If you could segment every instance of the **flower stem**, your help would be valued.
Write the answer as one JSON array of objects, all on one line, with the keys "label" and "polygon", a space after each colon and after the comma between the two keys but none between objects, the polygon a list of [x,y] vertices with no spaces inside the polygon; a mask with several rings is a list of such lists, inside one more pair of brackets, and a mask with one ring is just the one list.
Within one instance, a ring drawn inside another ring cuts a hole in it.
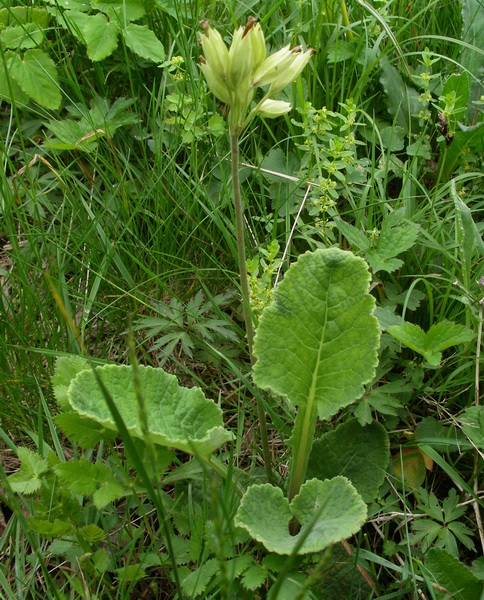
[{"label": "flower stem", "polygon": [[[250,295],[248,279],[245,245],[244,211],[240,188],[239,167],[239,132],[230,131],[231,161],[232,188],[236,225],[236,236],[238,257],[238,261],[244,318],[246,330],[247,340],[251,364],[254,364],[253,348],[254,336],[254,326],[250,304]],[[263,405],[259,399],[257,399],[257,406],[259,422],[259,426],[265,470],[269,482],[272,482],[272,472],[270,451],[266,423],[266,417]]]}]

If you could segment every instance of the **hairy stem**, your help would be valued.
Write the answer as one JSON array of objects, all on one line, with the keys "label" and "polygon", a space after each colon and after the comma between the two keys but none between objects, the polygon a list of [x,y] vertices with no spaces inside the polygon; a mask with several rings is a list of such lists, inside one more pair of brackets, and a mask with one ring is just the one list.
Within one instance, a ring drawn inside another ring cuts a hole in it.
[{"label": "hairy stem", "polygon": [[[244,318],[246,330],[247,340],[251,363],[254,363],[253,351],[254,331],[254,327],[250,304],[250,297],[246,259],[245,244],[244,211],[240,188],[239,167],[239,134],[230,130],[232,190],[236,223],[236,236],[238,257],[238,261]],[[272,482],[272,475],[271,460],[266,421],[266,417],[264,409],[261,402],[257,399],[257,406],[263,457],[266,474],[269,482]]]}]

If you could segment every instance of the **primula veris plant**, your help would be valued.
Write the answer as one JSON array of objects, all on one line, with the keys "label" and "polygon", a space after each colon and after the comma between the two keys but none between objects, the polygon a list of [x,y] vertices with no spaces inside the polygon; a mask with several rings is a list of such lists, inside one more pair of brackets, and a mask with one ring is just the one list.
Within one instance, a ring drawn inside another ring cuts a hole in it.
[{"label": "primula veris plant", "polygon": [[[249,354],[253,363],[254,320],[251,309],[244,235],[244,212],[239,179],[239,138],[241,133],[258,113],[264,117],[274,118],[285,114],[292,109],[289,102],[275,100],[269,97],[280,91],[299,76],[315,51],[310,49],[304,52],[300,46],[291,49],[287,46],[266,58],[265,38],[261,26],[254,17],[249,17],[245,27],[239,27],[234,33],[230,48],[227,47],[219,32],[211,28],[208,22],[202,22],[204,33],[199,37],[204,56],[200,56],[200,65],[208,86],[214,95],[225,104],[227,116],[231,150],[231,163],[232,189],[235,217],[238,261],[243,310]],[[264,409],[258,405],[260,431],[267,477],[271,480],[270,456]],[[263,86],[269,86],[268,90],[252,110],[249,110],[257,88]]]}]

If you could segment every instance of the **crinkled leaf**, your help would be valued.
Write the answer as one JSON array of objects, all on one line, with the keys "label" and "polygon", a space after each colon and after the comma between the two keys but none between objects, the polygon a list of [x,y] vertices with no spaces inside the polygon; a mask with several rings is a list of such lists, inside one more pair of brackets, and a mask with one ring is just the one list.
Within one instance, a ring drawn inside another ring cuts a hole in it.
[{"label": "crinkled leaf", "polygon": [[405,131],[403,127],[397,125],[385,127],[380,130],[380,135],[383,146],[388,152],[398,152],[404,149],[404,145],[405,135]]},{"label": "crinkled leaf", "polygon": [[484,450],[484,406],[476,406],[467,408],[461,416],[460,421],[464,432],[469,438],[479,449]]},{"label": "crinkled leaf", "polygon": [[118,41],[118,36],[120,28],[116,22],[107,20],[105,16],[99,13],[89,17],[89,20],[85,23],[82,31],[87,45],[87,52],[90,59],[94,61],[100,61],[111,55],[117,47]]},{"label": "crinkled leaf", "polygon": [[327,419],[362,395],[364,384],[372,378],[375,370],[380,333],[377,320],[373,315],[375,301],[368,293],[369,273],[363,260],[336,248],[304,253],[291,268],[274,292],[272,303],[265,309],[258,326],[253,352],[257,359],[254,369],[254,379],[260,387],[287,397],[292,404],[311,411],[315,405],[321,419]]},{"label": "crinkled leaf", "polygon": [[56,65],[50,57],[40,49],[32,49],[26,51],[22,59],[21,55],[16,55],[11,59],[10,66],[10,73],[12,77],[23,91],[31,98],[41,106],[48,109],[58,109],[61,103],[61,95],[58,81]]},{"label": "crinkled leaf", "polygon": [[356,419],[352,419],[314,441],[307,472],[308,477],[316,477],[323,480],[342,475],[348,478],[366,503],[374,500],[384,480],[389,458],[389,441],[386,429],[376,421],[363,428]]},{"label": "crinkled leaf", "polygon": [[[432,548],[425,554],[425,566],[430,572],[435,582],[449,592],[454,600],[481,600],[482,594],[484,590],[484,584],[476,578],[472,572],[462,563],[456,558],[444,550],[436,548]],[[444,598],[444,594],[441,591],[437,597]]]},{"label": "crinkled leaf", "polygon": [[[346,477],[339,476],[325,481],[314,479],[305,482],[290,504],[283,494],[282,490],[269,484],[254,485],[249,488],[243,497],[235,518],[236,525],[244,528],[270,551],[280,554],[292,554],[302,536],[306,536],[298,552],[302,554],[322,551],[327,546],[343,540],[356,533],[365,521],[367,512],[365,504]],[[301,525],[301,531],[295,535],[289,534],[289,525],[294,516]]]},{"label": "crinkled leaf", "polygon": [[123,33],[126,44],[134,53],[143,58],[148,59],[156,63],[162,63],[165,59],[165,52],[162,44],[157,38],[153,31],[152,31],[146,26],[142,26],[129,23],[123,31]]},{"label": "crinkled leaf", "polygon": [[[101,378],[129,432],[133,437],[144,439],[143,427],[140,421],[140,408],[137,390],[143,399],[146,418],[149,429],[146,435],[154,443],[170,447],[174,447],[189,453],[208,455],[224,443],[232,439],[232,434],[223,428],[222,411],[214,402],[206,398],[200,388],[184,388],[179,386],[175,376],[171,375],[161,369],[139,366],[137,376],[139,388],[137,389],[132,367],[121,365],[108,365],[97,369],[97,373]],[[93,372],[88,370],[79,372],[69,387],[68,396],[71,406],[80,414],[95,420],[109,429],[116,430],[115,422]]]}]

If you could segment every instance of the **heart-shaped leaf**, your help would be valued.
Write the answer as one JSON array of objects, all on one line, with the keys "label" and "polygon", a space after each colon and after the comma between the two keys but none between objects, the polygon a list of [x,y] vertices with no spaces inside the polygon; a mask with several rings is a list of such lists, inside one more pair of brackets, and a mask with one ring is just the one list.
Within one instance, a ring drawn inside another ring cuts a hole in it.
[{"label": "heart-shaped leaf", "polygon": [[[343,540],[356,533],[365,521],[367,513],[366,505],[347,478],[339,476],[330,480],[322,481],[315,479],[308,480],[301,486],[299,494],[290,503],[283,495],[282,490],[269,484],[254,485],[249,488],[243,497],[235,518],[236,525],[245,528],[253,538],[261,542],[270,551],[280,554],[290,554],[295,550],[300,554],[318,552],[330,545]],[[301,525],[301,530],[295,535],[289,534],[289,525],[294,517]]]},{"label": "heart-shaped leaf", "polygon": [[[223,444],[232,439],[232,434],[223,427],[222,411],[214,402],[206,398],[199,388],[186,388],[179,386],[175,376],[167,373],[161,369],[139,366],[135,375],[131,366],[119,365],[107,365],[96,369],[101,378],[129,432],[133,437],[144,439],[149,438],[153,443],[176,448],[191,454],[207,456]],[[109,429],[116,430],[115,422],[93,371],[89,370],[81,370],[70,384],[67,395],[70,404],[77,413],[94,420]],[[142,421],[148,423],[148,431],[144,433]]]},{"label": "heart-shaped leaf", "polygon": [[308,465],[308,476],[324,480],[341,474],[348,478],[362,497],[364,501],[368,503],[374,500],[384,480],[389,458],[389,443],[387,431],[382,425],[375,421],[364,427],[359,424],[357,419],[352,419],[342,424],[314,442]]}]

